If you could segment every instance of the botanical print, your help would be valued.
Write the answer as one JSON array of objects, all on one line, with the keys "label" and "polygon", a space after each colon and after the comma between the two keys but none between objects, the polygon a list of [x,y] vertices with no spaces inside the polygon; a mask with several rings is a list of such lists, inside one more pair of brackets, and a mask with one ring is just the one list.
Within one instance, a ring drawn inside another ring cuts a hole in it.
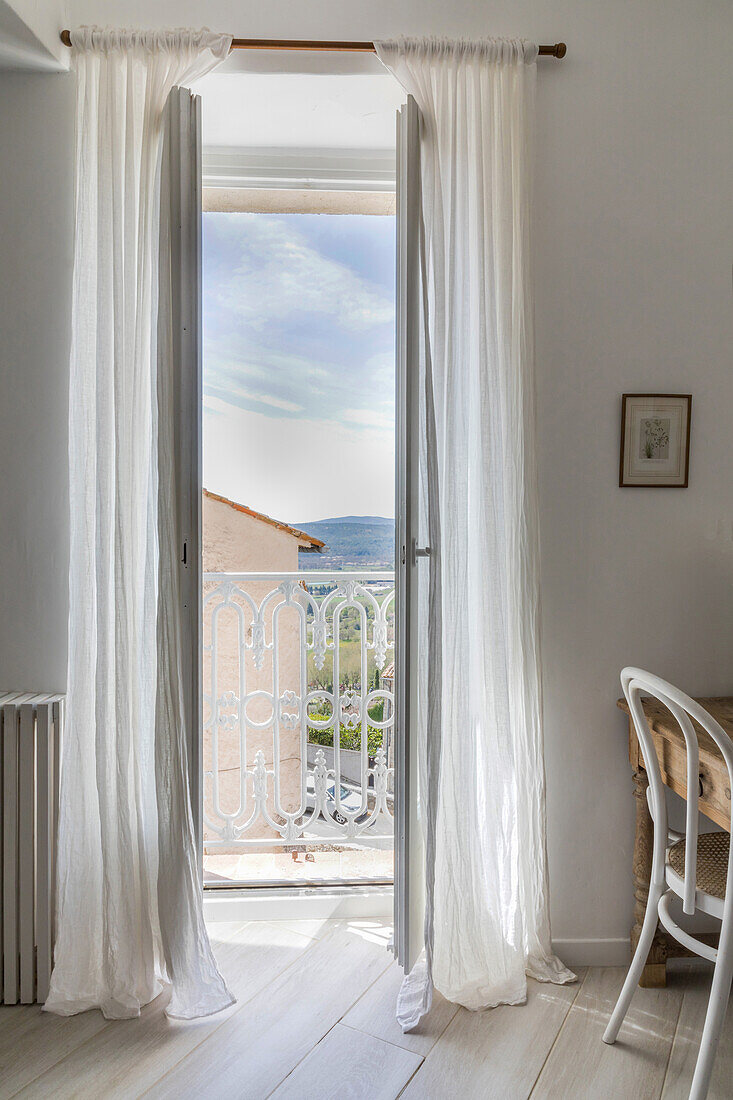
[{"label": "botanical print", "polygon": [[665,460],[669,458],[670,425],[670,418],[650,417],[640,419],[640,437],[639,458],[650,460]]},{"label": "botanical print", "polygon": [[679,394],[623,394],[622,399],[622,424],[619,486],[672,487],[686,487],[688,483],[691,395]]}]

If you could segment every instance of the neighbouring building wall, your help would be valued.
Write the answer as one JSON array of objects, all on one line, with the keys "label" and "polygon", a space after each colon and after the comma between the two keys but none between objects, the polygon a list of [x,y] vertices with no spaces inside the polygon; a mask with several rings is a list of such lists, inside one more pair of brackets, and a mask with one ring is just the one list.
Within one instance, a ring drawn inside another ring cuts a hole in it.
[{"label": "neighbouring building wall", "polygon": [[234,508],[230,505],[205,494],[203,498],[203,567],[205,572],[290,572],[298,570],[298,541],[293,535]]},{"label": "neighbouring building wall", "polygon": [[[271,703],[261,696],[250,700],[239,715],[234,700],[252,692],[273,692],[273,651],[276,647],[279,695],[288,690],[302,693],[300,659],[300,620],[294,608],[281,610],[274,625],[272,611],[264,610],[265,640],[274,648],[266,651],[259,669],[250,650],[245,652],[240,666],[240,644],[251,645],[253,613],[246,596],[258,607],[279,582],[239,580],[230,601],[235,605],[220,608],[219,581],[204,582],[203,632],[204,654],[203,684],[204,706],[204,816],[222,825],[213,808],[229,815],[243,809],[237,820],[240,825],[253,808],[253,783],[249,777],[242,792],[242,744],[239,718],[264,724],[275,719]],[[205,493],[202,507],[203,573],[231,573],[296,572],[298,568],[298,538]],[[246,728],[244,762],[251,773],[257,752],[262,751],[267,769],[278,773],[282,808],[292,813],[301,806],[301,729],[277,728],[277,768],[273,725],[264,729]],[[248,831],[247,838],[272,836],[271,829],[263,822]],[[214,615],[216,619],[216,676],[214,681],[211,646]],[[205,825],[204,841],[215,839],[215,831]]]},{"label": "neighbouring building wall", "polygon": [[[728,0],[638,0],[628,3],[593,0],[492,0],[491,4],[429,0],[321,0],[316,4],[183,0],[71,0],[72,21],[155,26],[203,25],[251,36],[366,39],[397,34],[520,35],[543,42],[567,41],[567,58],[539,63],[535,232],[539,450],[542,502],[544,691],[553,934],[578,962],[589,949],[622,962],[632,909],[630,863],[634,811],[622,716],[615,709],[620,667],[632,661],[669,677],[694,693],[733,692],[733,455],[728,443],[733,405],[731,274],[733,147],[731,135],[733,7]],[[35,77],[22,87],[2,79],[0,230],[12,247],[3,257],[0,467],[2,606],[12,613],[0,616],[0,685],[15,679],[33,686],[46,669],[52,686],[62,686],[65,588],[64,348],[68,337],[68,268],[72,103],[61,78]],[[693,392],[690,488],[685,490],[618,489],[617,482],[621,392]],[[30,317],[17,286],[41,305]],[[41,424],[46,432],[38,450],[30,441]],[[30,506],[31,497],[45,510],[44,525]],[[17,211],[27,205],[34,216],[20,223]]]}]

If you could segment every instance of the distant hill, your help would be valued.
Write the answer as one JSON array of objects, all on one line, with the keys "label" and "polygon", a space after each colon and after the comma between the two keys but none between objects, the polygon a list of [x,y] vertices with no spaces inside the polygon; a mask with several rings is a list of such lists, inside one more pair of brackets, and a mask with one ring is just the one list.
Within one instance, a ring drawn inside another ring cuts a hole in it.
[{"label": "distant hill", "polygon": [[[345,516],[326,519],[314,522],[322,524],[364,524],[390,527],[394,527],[394,520],[387,518],[375,516]],[[309,524],[293,524],[303,531],[313,526],[313,522]]]},{"label": "distant hill", "polygon": [[367,516],[363,517],[347,516],[297,524],[298,528],[326,543],[326,549],[320,554],[299,554],[300,569],[323,569],[374,568],[391,569],[394,565],[394,520],[382,517]]}]

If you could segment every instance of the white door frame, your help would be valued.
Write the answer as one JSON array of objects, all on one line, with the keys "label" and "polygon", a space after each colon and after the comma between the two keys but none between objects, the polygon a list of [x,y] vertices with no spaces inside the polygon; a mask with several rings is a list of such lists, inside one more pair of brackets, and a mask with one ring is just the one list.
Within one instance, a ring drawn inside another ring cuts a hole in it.
[{"label": "white door frame", "polygon": [[[410,767],[410,714],[415,710],[416,654],[408,643],[415,626],[416,604],[413,581],[416,574],[412,548],[416,534],[418,450],[417,426],[407,412],[418,408],[416,357],[418,348],[419,280],[413,276],[419,263],[418,242],[419,155],[417,106],[411,96],[397,116],[397,303],[396,560],[395,564],[397,627],[401,637],[395,648],[397,722],[405,735],[395,738],[395,883],[393,887],[368,886],[336,888],[290,887],[205,890],[205,914],[208,920],[249,919],[294,919],[294,915],[312,918],[343,917],[396,918],[395,954],[405,966],[411,957],[407,942],[422,945],[422,840],[417,815],[417,767]],[[187,374],[191,383],[181,395],[181,459],[188,462],[187,506],[181,501],[181,530],[186,531],[182,581],[187,618],[184,646],[188,713],[198,717],[191,725],[190,782],[199,859],[203,863],[203,778],[201,669],[202,665],[201,563],[202,425],[201,271],[202,183],[213,182],[203,177],[199,98],[181,89],[181,96],[170,101],[182,152],[184,135],[195,147],[194,179],[181,171],[179,202],[173,208],[181,226],[181,315],[190,318],[191,330],[182,322],[182,343],[187,343]],[[196,232],[184,230],[194,217]],[[409,922],[397,915],[411,913]],[[381,187],[390,186],[386,174]]]}]

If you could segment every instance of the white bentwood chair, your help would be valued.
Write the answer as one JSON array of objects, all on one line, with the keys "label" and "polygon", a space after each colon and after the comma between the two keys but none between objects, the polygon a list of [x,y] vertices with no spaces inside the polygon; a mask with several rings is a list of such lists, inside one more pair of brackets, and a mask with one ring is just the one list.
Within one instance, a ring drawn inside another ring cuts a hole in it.
[{"label": "white bentwood chair", "polygon": [[[672,936],[694,953],[715,962],[711,991],[689,1100],[706,1100],[733,977],[733,885],[731,878],[730,839],[728,832],[698,833],[699,767],[699,745],[693,719],[713,740],[724,758],[733,790],[733,742],[716,720],[697,702],[661,678],[631,666],[622,670],[621,681],[631,712],[649,780],[647,795],[654,826],[653,862],[647,907],[639,942],[619,998],[602,1039],[610,1045],[615,1042],[637,986],[659,921]],[[651,695],[666,706],[680,726],[686,744],[687,766],[686,833],[680,834],[669,831],[665,790],[654,745],[642,705],[642,695]],[[718,950],[685,932],[671,917],[668,904],[674,894],[683,899],[683,913],[690,915],[699,910],[722,921]]]}]

